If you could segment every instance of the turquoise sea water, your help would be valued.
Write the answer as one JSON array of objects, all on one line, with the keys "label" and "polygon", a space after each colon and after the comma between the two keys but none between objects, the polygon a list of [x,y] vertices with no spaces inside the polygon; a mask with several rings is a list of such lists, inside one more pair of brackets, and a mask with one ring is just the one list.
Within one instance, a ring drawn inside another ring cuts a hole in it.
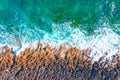
[{"label": "turquoise sea water", "polygon": [[17,45],[18,46],[22,45],[22,43],[32,42],[42,40],[52,40],[57,41],[62,40],[60,41],[75,42],[77,46],[81,44],[91,46],[92,43],[97,44],[96,42],[102,41],[99,43],[104,44],[100,46],[105,46],[106,44],[106,47],[111,46],[116,48],[116,45],[120,50],[120,5],[120,0],[0,0],[0,43],[1,45],[6,44],[13,45],[13,46]]}]

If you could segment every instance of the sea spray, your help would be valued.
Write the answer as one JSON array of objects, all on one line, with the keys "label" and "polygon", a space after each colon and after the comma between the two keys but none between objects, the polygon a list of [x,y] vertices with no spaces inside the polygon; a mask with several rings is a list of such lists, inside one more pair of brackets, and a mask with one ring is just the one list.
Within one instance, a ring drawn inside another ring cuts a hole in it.
[{"label": "sea spray", "polygon": [[[93,59],[93,61],[97,61],[100,57],[105,56],[106,51],[109,54],[105,57],[107,57],[111,59],[111,57],[117,53],[119,53],[120,51],[120,36],[111,30],[111,29],[107,27],[101,28],[97,28],[99,29],[94,30],[94,34],[93,34],[89,36],[86,35],[85,32],[80,29],[80,27],[78,28],[72,28],[71,25],[73,23],[69,22],[64,22],[66,23],[58,24],[53,23],[52,26],[53,26],[52,29],[53,32],[50,34],[46,33],[43,37],[43,39],[39,40],[44,46],[44,47],[48,44],[53,48],[57,48],[62,44],[66,44],[64,45],[68,47],[66,48],[75,47],[79,49],[85,49],[89,48],[91,51],[91,57],[95,57]],[[11,38],[9,39],[11,40],[6,41],[7,45],[10,45],[10,47],[13,47],[14,52],[16,52],[15,54],[17,55],[26,48],[30,47],[36,49],[38,40],[36,38],[36,41],[32,42],[27,41],[29,42],[24,41],[25,39],[26,38],[21,39],[21,41],[10,34],[8,35],[10,36],[5,36],[7,37],[3,39]],[[1,36],[2,38],[4,37],[2,36]],[[34,33],[33,35],[35,36]],[[1,41],[2,42],[5,40]],[[13,42],[15,43],[12,43]]]}]

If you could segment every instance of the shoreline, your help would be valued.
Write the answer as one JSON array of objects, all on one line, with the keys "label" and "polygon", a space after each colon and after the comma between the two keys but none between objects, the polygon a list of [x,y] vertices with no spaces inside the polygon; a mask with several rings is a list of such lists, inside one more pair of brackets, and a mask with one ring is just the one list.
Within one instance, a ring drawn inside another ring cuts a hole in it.
[{"label": "shoreline", "polygon": [[[57,41],[47,39],[45,40],[30,42],[28,42],[24,43],[24,42],[22,43],[18,46],[14,46],[15,44],[14,42],[14,45],[6,44],[0,45],[0,52],[2,52],[2,48],[3,46],[7,46],[13,50],[11,51],[15,54],[13,55],[19,55],[20,52],[25,50],[27,48],[34,48],[32,49],[36,50],[39,42],[44,46],[42,47],[46,47],[48,45],[53,49],[59,49],[60,46],[63,46],[67,49],[74,47],[80,50],[82,50],[89,49],[91,52],[90,56],[95,58],[93,58],[93,63],[94,61],[98,61],[100,57],[104,57],[103,56],[110,59],[110,61],[115,54],[116,56],[116,53],[119,53],[120,55],[120,45],[114,46],[116,45],[111,44],[107,45],[109,44],[104,42],[102,44],[102,41],[98,41],[98,42],[96,41],[92,43],[93,42],[89,43],[86,42],[86,43],[77,44],[77,42],[75,43],[76,42],[71,42],[59,40]],[[105,54],[107,53],[108,55]]]},{"label": "shoreline", "polygon": [[[36,49],[32,48],[25,48],[25,50],[20,52],[20,54],[18,55],[14,55],[12,49],[11,49],[6,46],[4,46],[1,53],[0,54],[0,79],[3,80],[5,79],[10,80],[17,80],[15,79],[21,80],[19,79],[26,80],[32,79],[35,80],[52,80],[50,79],[57,80],[98,80],[102,80],[106,79],[115,80],[119,80],[120,78],[120,54],[118,53],[115,55],[113,57],[110,61],[109,58],[105,58],[105,56],[99,58],[99,60],[93,62],[93,57],[90,56],[91,52],[90,53],[90,49],[85,49],[81,50],[74,47],[69,48],[65,48],[63,45],[59,46],[59,49],[51,48],[51,46],[50,45],[46,45],[44,48],[42,43],[38,42],[37,44],[37,48]],[[106,56],[108,55],[107,53]],[[4,53],[5,51],[5,55]]]}]

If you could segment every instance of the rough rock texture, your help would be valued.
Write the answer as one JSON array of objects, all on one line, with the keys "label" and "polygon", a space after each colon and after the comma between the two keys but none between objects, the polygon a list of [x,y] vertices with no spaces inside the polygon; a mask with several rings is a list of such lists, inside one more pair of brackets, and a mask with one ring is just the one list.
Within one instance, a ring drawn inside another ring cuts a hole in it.
[{"label": "rough rock texture", "polygon": [[63,47],[61,45],[59,49],[51,49],[49,45],[43,48],[41,43],[38,43],[38,46],[36,50],[29,48],[27,48],[18,55],[17,56],[13,55],[12,49],[10,49],[6,46],[5,45],[2,49],[2,51],[0,54],[0,80],[120,80],[120,55],[118,54],[116,54],[114,58],[110,61],[106,59],[103,57],[100,58],[99,61],[92,63],[92,58],[88,55],[90,55],[90,51],[89,49],[83,50],[79,50],[76,48],[72,48],[66,49]]}]

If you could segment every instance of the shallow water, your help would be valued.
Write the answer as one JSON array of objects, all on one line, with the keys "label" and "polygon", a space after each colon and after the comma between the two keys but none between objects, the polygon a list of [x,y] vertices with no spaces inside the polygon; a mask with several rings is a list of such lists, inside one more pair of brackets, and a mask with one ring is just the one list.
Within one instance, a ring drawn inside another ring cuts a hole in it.
[{"label": "shallow water", "polygon": [[[28,44],[33,43],[36,41],[41,41],[51,43],[51,47],[52,46],[54,46],[59,43],[64,42],[68,45],[76,47],[82,49],[88,48],[92,48],[93,54],[91,55],[93,55],[98,51],[99,55],[96,56],[104,56],[100,53],[103,53],[107,51],[111,54],[110,56],[118,52],[120,52],[120,8],[119,3],[120,5],[120,0],[89,0],[91,1],[85,0],[52,0],[54,1],[48,0],[31,0],[33,1],[27,0],[0,0],[0,45],[4,45],[6,44],[12,47],[14,47],[14,51],[18,51],[22,48],[26,47],[25,44],[30,43]],[[52,44],[53,41],[54,44]]]}]

